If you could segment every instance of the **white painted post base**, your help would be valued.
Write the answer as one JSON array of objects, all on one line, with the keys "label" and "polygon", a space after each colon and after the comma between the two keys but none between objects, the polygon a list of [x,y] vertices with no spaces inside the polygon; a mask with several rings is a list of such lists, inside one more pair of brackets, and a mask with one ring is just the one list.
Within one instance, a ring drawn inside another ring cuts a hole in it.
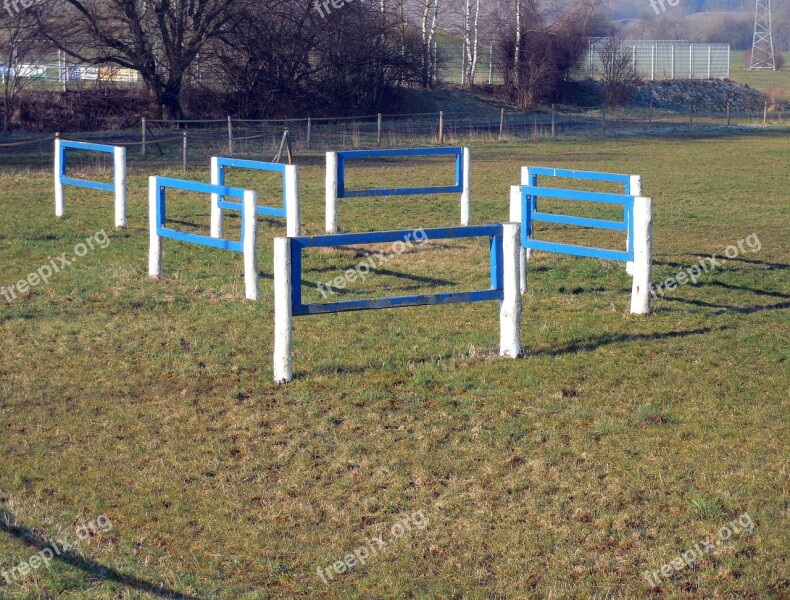
[{"label": "white painted post base", "polygon": [[293,378],[292,357],[292,326],[293,316],[292,311],[291,252],[290,239],[279,237],[274,239],[274,267],[273,271],[274,287],[274,310],[275,314],[274,341],[274,381],[279,384],[290,382]]},{"label": "white painted post base", "polygon": [[162,267],[162,241],[157,232],[157,221],[156,217],[157,209],[157,177],[151,176],[149,180],[149,276],[155,279],[161,277]]},{"label": "white painted post base", "polygon": [[[510,222],[519,224],[521,228],[524,224],[522,214],[521,191],[520,186],[511,186],[510,191]],[[519,287],[521,294],[526,293],[528,288],[527,271],[527,249],[522,248],[520,237],[519,239],[519,252],[520,256],[519,265]]]},{"label": "white painted post base", "polygon": [[259,300],[259,282],[257,252],[257,194],[255,191],[245,190],[243,200],[244,237],[243,242],[243,249],[246,299],[250,300]]},{"label": "white painted post base", "polygon": [[114,176],[115,198],[115,228],[127,228],[127,180],[126,157],[126,148],[122,147],[115,147],[114,152]]},{"label": "white painted post base", "polygon": [[[630,178],[630,184],[629,195],[636,197],[642,196],[642,177],[638,175],[631,175]],[[629,260],[626,264],[626,273],[633,276],[634,272],[634,263]]]},{"label": "white painted post base", "polygon": [[471,156],[469,148],[463,148],[462,159],[462,188],[461,203],[461,219],[460,221],[462,226],[469,226],[471,222]]},{"label": "white painted post base", "polygon": [[285,187],[286,217],[287,237],[295,237],[301,235],[301,226],[300,189],[299,168],[295,165],[287,165],[285,168]]},{"label": "white painted post base", "polygon": [[634,204],[634,269],[630,313],[635,314],[649,314],[651,296],[650,292],[652,280],[652,226],[653,222],[652,199],[647,197],[636,197]]},{"label": "white painted post base", "polygon": [[520,249],[521,249],[519,237],[520,227],[519,223],[504,223],[503,228],[503,277],[504,297],[500,304],[500,355],[505,357],[516,358],[521,354],[521,342],[520,338],[522,307],[519,278]]},{"label": "white painted post base", "polygon": [[61,162],[62,158],[61,149],[61,140],[56,137],[54,144],[54,177],[55,199],[55,211],[56,217],[65,217],[65,203],[64,186],[61,180],[61,174],[62,166]]},{"label": "white painted post base", "polygon": [[326,155],[326,208],[325,225],[326,233],[334,234],[338,232],[338,157],[336,152],[328,152]]},{"label": "white painted post base", "polygon": [[[211,194],[211,215],[210,234],[212,238],[219,239],[224,238],[224,210],[219,207],[220,198],[219,194]],[[224,186],[224,174],[219,166],[217,157],[211,157],[211,182],[213,185]]]}]

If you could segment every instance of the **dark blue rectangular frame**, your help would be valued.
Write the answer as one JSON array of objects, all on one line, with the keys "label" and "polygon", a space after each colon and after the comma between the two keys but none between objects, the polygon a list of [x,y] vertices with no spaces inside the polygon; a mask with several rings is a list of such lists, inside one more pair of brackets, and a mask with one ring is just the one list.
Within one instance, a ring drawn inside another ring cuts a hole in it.
[{"label": "dark blue rectangular frame", "polygon": [[[275,163],[268,163],[257,161],[224,158],[219,157],[217,161],[219,172],[219,186],[225,186],[225,167],[233,167],[272,172],[279,172],[282,174],[283,196],[283,206],[280,208],[276,208],[258,205],[257,212],[259,215],[283,218],[287,218],[286,174],[286,165]],[[224,196],[220,196],[218,204],[219,208],[242,211],[242,203],[238,202],[228,202],[224,200]]]},{"label": "dark blue rectangular frame", "polygon": [[[423,149],[371,150],[347,151],[337,152],[337,160],[338,184],[337,198],[384,196],[429,194],[462,192],[464,187],[463,176],[463,148],[427,148]],[[413,156],[435,156],[444,155],[455,156],[455,186],[411,188],[376,189],[360,190],[345,190],[345,160],[353,160],[379,158]]]},{"label": "dark blue rectangular frame", "polygon": [[403,241],[413,230],[328,235],[311,237],[307,236],[288,238],[291,251],[292,313],[295,316],[412,306],[475,302],[493,300],[502,300],[504,296],[503,253],[503,228],[501,224],[475,226],[426,229],[422,230],[426,240],[484,237],[490,237],[490,257],[491,289],[466,292],[448,292],[435,294],[393,297],[376,299],[363,299],[330,303],[302,304],[302,252],[305,248],[330,247]]},{"label": "dark blue rectangular frame", "polygon": [[114,183],[109,183],[97,182],[72,178],[67,176],[67,149],[71,149],[92,151],[114,154],[115,146],[65,140],[60,140],[60,171],[58,175],[61,183],[67,185],[112,192],[116,190]]},{"label": "dark blue rectangular frame", "polygon": [[237,241],[213,238],[209,236],[184,232],[166,228],[166,189],[175,189],[206,194],[216,194],[236,198],[243,199],[245,190],[241,189],[183,180],[161,177],[156,177],[157,194],[156,199],[156,224],[157,234],[161,237],[194,244],[243,253],[244,221],[246,217],[242,209],[241,230],[241,240]]}]

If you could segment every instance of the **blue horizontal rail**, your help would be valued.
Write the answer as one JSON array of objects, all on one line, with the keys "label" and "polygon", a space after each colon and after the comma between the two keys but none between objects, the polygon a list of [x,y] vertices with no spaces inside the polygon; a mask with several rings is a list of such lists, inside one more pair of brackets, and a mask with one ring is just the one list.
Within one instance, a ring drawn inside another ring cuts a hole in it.
[{"label": "blue horizontal rail", "polygon": [[414,306],[477,302],[491,300],[502,300],[504,292],[504,276],[502,268],[503,244],[503,229],[501,224],[462,227],[425,229],[420,230],[420,241],[480,237],[488,237],[490,241],[490,259],[491,289],[466,292],[449,292],[433,294],[354,300],[326,303],[303,304],[302,299],[302,253],[305,248],[330,247],[338,247],[361,244],[370,244],[406,241],[417,232],[409,230],[343,234],[316,236],[304,236],[288,238],[291,249],[292,309],[294,316]]},{"label": "blue horizontal rail", "polygon": [[166,189],[173,189],[196,192],[206,194],[219,194],[243,199],[245,190],[241,189],[163,177],[156,177],[156,224],[157,234],[161,237],[208,247],[232,251],[242,253],[244,238],[244,221],[247,217],[242,210],[241,229],[241,241],[213,238],[209,236],[179,231],[165,227],[167,220],[166,201]]},{"label": "blue horizontal rail", "polygon": [[65,140],[61,140],[61,148],[71,148],[80,150],[84,150],[108,153],[113,154],[115,150],[115,147],[110,145],[75,141]]},{"label": "blue horizontal rail", "polygon": [[528,243],[524,247],[542,251],[609,260],[622,261],[633,261],[633,254],[626,251],[619,251],[589,247],[535,240],[528,240]]},{"label": "blue horizontal rail", "polygon": [[627,224],[622,221],[614,221],[586,218],[548,213],[534,212],[532,215],[532,220],[552,223],[586,227],[620,231],[627,231]]},{"label": "blue horizontal rail", "polygon": [[94,181],[77,179],[65,176],[61,176],[60,180],[62,184],[67,185],[92,189],[94,189],[111,192],[115,190],[115,185],[111,183],[96,182]]},{"label": "blue horizontal rail", "polygon": [[[286,171],[286,166],[278,163],[269,163],[258,161],[225,158],[221,157],[217,159],[219,171],[219,184],[224,186],[226,181],[226,168],[239,168],[271,172],[278,172],[282,174],[282,191],[283,203],[282,207],[270,207],[258,205],[257,210],[258,215],[283,218],[287,218]],[[217,204],[220,208],[225,209],[242,211],[242,202],[229,202],[224,199],[224,195],[220,195],[219,200]]]},{"label": "blue horizontal rail", "polygon": [[[360,197],[418,195],[463,192],[464,187],[462,162],[463,158],[463,148],[423,148],[419,149],[397,149],[375,150],[341,151],[337,153],[337,198],[343,198]],[[449,186],[410,187],[384,189],[384,188],[361,190],[347,190],[345,184],[345,164],[347,160],[357,160],[398,157],[442,156],[455,156],[455,185]]]},{"label": "blue horizontal rail", "polygon": [[366,150],[338,151],[337,153],[339,158],[348,159],[365,159],[391,157],[416,156],[453,155],[457,155],[461,153],[463,149],[456,147],[448,148],[422,148],[400,149]]},{"label": "blue horizontal rail", "polygon": [[215,248],[239,252],[243,252],[243,242],[230,240],[212,238],[209,236],[178,231],[163,227],[158,225],[157,232],[161,237],[194,244]]},{"label": "blue horizontal rail", "polygon": [[161,188],[175,189],[200,193],[205,194],[218,194],[222,196],[228,196],[243,199],[245,190],[240,188],[235,188],[207,183],[184,180],[162,177],[156,177],[157,185]]},{"label": "blue horizontal rail", "polygon": [[[302,236],[291,238],[293,245],[300,248],[315,247],[336,247],[363,244],[371,244],[403,241],[407,235],[414,234],[415,230],[400,230],[398,231],[388,231],[311,236]],[[497,224],[489,225],[464,226],[445,228],[422,229],[420,233],[423,238],[430,240],[481,237],[502,235],[502,225]]]},{"label": "blue horizontal rail", "polygon": [[558,188],[550,188],[534,186],[522,186],[527,195],[567,200],[574,200],[579,201],[626,205],[633,205],[633,197],[625,195],[608,193],[595,192],[576,190],[569,190]]},{"label": "blue horizontal rail", "polygon": [[443,305],[457,303],[468,303],[482,301],[503,299],[503,290],[494,289],[469,292],[451,292],[426,295],[405,296],[379,299],[366,299],[317,304],[302,304],[294,307],[293,315],[298,316],[313,314],[323,314],[353,311],[370,310],[427,305]]},{"label": "blue horizontal rail", "polygon": [[530,174],[536,176],[549,176],[573,179],[619,183],[626,185],[630,185],[630,175],[571,170],[539,167],[529,167]]}]

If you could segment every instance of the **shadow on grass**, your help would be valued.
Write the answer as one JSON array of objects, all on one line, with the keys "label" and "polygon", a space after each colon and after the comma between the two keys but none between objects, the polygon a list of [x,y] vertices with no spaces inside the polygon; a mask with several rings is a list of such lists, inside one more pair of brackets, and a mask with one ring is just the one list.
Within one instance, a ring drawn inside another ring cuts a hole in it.
[{"label": "shadow on grass", "polygon": [[688,304],[705,308],[710,308],[717,309],[719,315],[727,311],[731,311],[743,314],[750,314],[770,310],[780,310],[790,308],[790,302],[786,302],[770,305],[755,305],[743,307],[734,305],[717,304],[699,300],[665,296],[663,300]]},{"label": "shadow on grass", "polygon": [[[442,285],[447,286],[456,285],[457,282],[436,278],[413,275],[398,272],[385,269],[371,269],[367,276],[382,275],[400,279],[404,279],[418,283],[437,286]],[[302,283],[303,287],[316,288],[320,285],[324,285],[331,284],[331,280],[321,284],[308,280],[302,279]],[[332,287],[331,292],[340,295],[355,294],[355,291]],[[260,271],[259,276],[264,279],[273,280],[273,275]],[[334,268],[330,269],[317,269],[314,271],[330,270],[342,273],[347,269]],[[419,289],[419,286],[408,286],[404,291]]]},{"label": "shadow on grass", "polygon": [[[65,550],[51,560],[56,560],[88,573],[103,580],[114,581],[133,589],[164,598],[169,598],[181,600],[196,600],[200,597],[182,594],[159,585],[130,576],[85,557],[72,550]],[[8,510],[0,509],[0,531],[4,531],[12,537],[39,551],[51,548],[53,542],[44,538],[34,530],[17,524],[15,516]]]},{"label": "shadow on grass", "polygon": [[706,327],[690,330],[648,334],[632,334],[604,335],[594,340],[586,342],[572,342],[555,349],[529,351],[529,356],[558,356],[580,352],[594,351],[601,347],[614,344],[638,341],[648,341],[678,338],[683,338],[691,336],[724,331],[731,328],[727,327],[713,328]]}]

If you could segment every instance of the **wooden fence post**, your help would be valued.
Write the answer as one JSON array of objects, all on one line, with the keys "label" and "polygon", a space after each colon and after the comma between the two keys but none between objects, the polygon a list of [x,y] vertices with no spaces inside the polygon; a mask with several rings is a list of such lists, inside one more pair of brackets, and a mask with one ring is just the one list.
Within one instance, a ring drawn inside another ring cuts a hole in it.
[{"label": "wooden fence post", "polygon": [[187,159],[188,149],[188,142],[187,131],[183,131],[183,153],[182,162],[183,172],[186,173],[187,171],[188,157]]}]

